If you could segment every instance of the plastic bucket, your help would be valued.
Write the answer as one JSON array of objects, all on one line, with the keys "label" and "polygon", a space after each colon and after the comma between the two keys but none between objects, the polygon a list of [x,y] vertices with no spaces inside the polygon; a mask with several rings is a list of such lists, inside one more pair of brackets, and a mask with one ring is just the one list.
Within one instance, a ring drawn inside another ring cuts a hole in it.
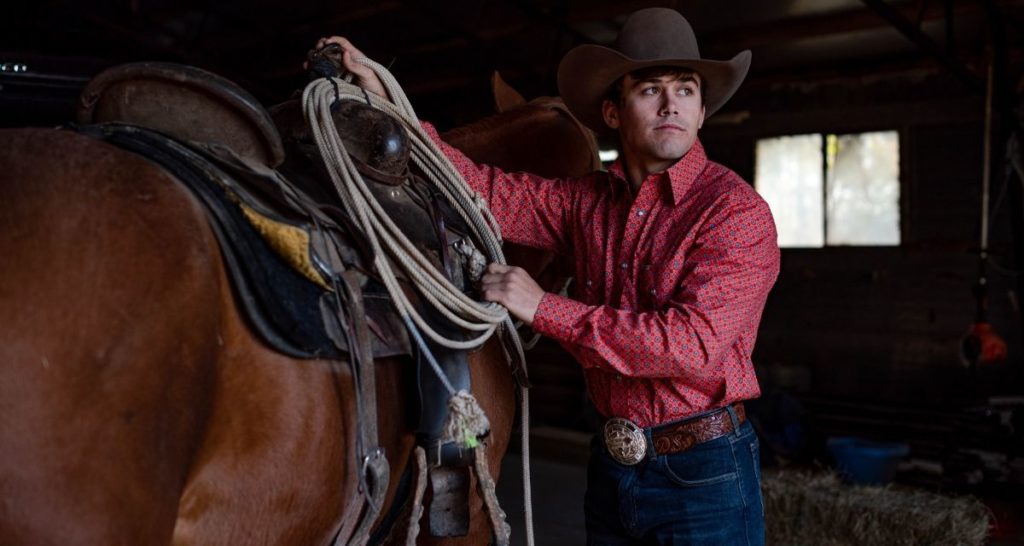
[{"label": "plastic bucket", "polygon": [[833,437],[828,440],[827,446],[835,461],[837,470],[844,479],[851,483],[861,485],[883,485],[891,481],[900,460],[909,453],[909,446],[904,443],[874,441],[855,437]]}]

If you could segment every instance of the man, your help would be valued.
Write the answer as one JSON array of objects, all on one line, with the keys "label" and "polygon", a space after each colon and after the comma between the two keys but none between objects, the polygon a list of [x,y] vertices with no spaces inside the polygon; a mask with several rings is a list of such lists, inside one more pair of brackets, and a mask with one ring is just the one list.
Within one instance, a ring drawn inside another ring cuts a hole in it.
[{"label": "man", "polygon": [[[608,172],[598,172],[573,180],[547,180],[525,173],[510,174],[474,163],[439,139],[431,126],[425,127],[470,185],[484,196],[509,241],[574,255],[578,290],[572,299],[545,292],[520,268],[491,264],[481,284],[484,299],[502,304],[537,331],[561,342],[583,367],[592,401],[607,423],[593,442],[585,503],[588,544],[764,544],[764,529],[756,435],[745,419],[742,402],[760,394],[750,357],[765,299],[778,274],[779,256],[774,225],[766,203],[735,173],[708,160],[696,136],[706,117],[718,110],[738,88],[750,65],[749,50],[728,61],[701,60],[691,25],[673,9],[654,8],[637,11],[626,22],[613,49],[589,44],[571,50],[557,71],[561,95],[572,112],[594,131],[617,131],[622,154]],[[372,72],[352,60],[363,55],[342,37],[320,41],[342,44],[344,63],[364,88],[382,95],[386,93]]]}]

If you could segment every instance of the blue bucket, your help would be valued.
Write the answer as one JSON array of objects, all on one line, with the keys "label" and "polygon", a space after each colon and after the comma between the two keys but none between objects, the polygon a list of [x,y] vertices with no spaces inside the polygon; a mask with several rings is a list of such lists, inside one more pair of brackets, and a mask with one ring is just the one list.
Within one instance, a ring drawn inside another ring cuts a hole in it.
[{"label": "blue bucket", "polygon": [[848,482],[859,485],[884,485],[891,481],[895,473],[899,461],[909,453],[909,447],[906,443],[880,442],[854,437],[832,437],[827,441],[827,446],[835,461],[838,472]]}]

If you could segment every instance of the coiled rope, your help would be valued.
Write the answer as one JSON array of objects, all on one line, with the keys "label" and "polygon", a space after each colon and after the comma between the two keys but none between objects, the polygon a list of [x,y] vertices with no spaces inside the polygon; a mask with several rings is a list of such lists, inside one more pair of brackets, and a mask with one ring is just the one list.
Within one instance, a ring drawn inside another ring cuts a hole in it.
[{"label": "coiled rope", "polygon": [[[455,350],[467,350],[479,347],[498,331],[505,354],[515,369],[526,369],[524,349],[507,310],[494,302],[481,303],[470,298],[448,280],[408,239],[378,203],[349,156],[334,124],[330,108],[337,99],[364,100],[372,106],[390,114],[406,126],[412,147],[411,157],[429,182],[443,195],[468,225],[475,240],[482,244],[488,262],[505,263],[499,226],[480,195],[474,192],[422,128],[402,88],[386,68],[370,59],[358,57],[357,61],[373,70],[381,80],[392,101],[367,92],[343,79],[325,78],[314,80],[304,89],[302,103],[308,125],[346,212],[361,228],[373,250],[374,265],[412,337],[451,396],[449,422],[446,426],[446,438],[473,447],[476,436],[487,431],[486,418],[471,394],[455,390],[417,332],[421,331],[436,344]],[[451,339],[436,332],[416,310],[399,285],[392,263],[397,264],[408,279],[442,316],[464,329],[476,333],[469,339]],[[534,545],[529,469],[529,428],[528,395],[524,385],[520,390],[523,405],[522,418],[523,474],[527,544]],[[507,530],[495,529],[500,542],[508,542]],[[486,501],[492,513],[501,513],[494,496],[494,502]]]}]

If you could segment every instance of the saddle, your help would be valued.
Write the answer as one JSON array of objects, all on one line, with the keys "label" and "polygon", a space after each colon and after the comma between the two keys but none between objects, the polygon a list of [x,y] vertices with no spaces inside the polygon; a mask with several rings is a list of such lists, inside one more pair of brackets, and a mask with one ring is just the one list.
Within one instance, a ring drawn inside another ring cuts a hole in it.
[{"label": "saddle", "polygon": [[186,141],[217,142],[229,147],[241,157],[272,168],[284,160],[284,150],[278,132],[261,104],[247,92],[228,80],[195,67],[157,62],[142,62],[121,65],[100,73],[87,84],[80,96],[78,111],[78,122],[102,121],[121,122],[148,128]]},{"label": "saddle", "polygon": [[[364,236],[344,213],[306,124],[299,100],[286,101],[267,112],[253,97],[228,80],[196,68],[165,63],[136,63],[115,67],[100,74],[86,86],[79,104],[77,130],[147,157],[175,175],[204,204],[220,244],[237,300],[257,334],[273,347],[291,357],[359,360],[404,355],[416,362],[419,411],[408,418],[416,425],[418,442],[426,447],[430,464],[442,479],[433,478],[437,506],[431,506],[431,531],[448,536],[468,532],[468,473],[449,471],[471,465],[476,452],[441,442],[449,394],[414,345],[371,266],[373,258]],[[333,111],[335,122],[354,162],[390,216],[451,281],[467,290],[464,259],[450,249],[470,232],[442,198],[410,172],[408,136],[398,121],[362,103],[342,100]],[[465,354],[434,347],[433,353],[456,389],[469,389],[469,369]],[[436,330],[455,337],[462,332],[425,305],[420,311]],[[434,525],[434,512],[464,514],[463,521]]]},{"label": "saddle", "polygon": [[[90,81],[83,92],[77,116],[79,124],[106,124],[105,138],[149,156],[159,155],[165,159],[161,164],[187,180],[194,178],[184,171],[193,170],[212,178],[216,188],[205,191],[208,210],[216,212],[235,288],[253,324],[266,341],[284,353],[297,358],[338,358],[349,351],[344,339],[334,344],[328,324],[312,319],[320,307],[315,301],[330,289],[332,271],[352,270],[363,275],[359,280],[374,336],[373,356],[413,355],[410,343],[381,286],[373,281],[368,247],[341,207],[308,129],[298,100],[287,101],[273,108],[274,118],[250,95],[230,81],[197,68],[166,63],[132,63],[111,68]],[[462,282],[460,268],[440,240],[457,239],[466,228],[452,232],[445,228],[458,225],[439,197],[426,191],[423,183],[398,188],[410,176],[407,165],[409,145],[404,129],[388,115],[347,100],[336,109],[335,120],[355,162],[366,178],[379,182],[373,186],[394,217],[427,253],[438,257],[438,263],[458,285]],[[309,287],[295,281],[296,274],[318,286]]]}]

